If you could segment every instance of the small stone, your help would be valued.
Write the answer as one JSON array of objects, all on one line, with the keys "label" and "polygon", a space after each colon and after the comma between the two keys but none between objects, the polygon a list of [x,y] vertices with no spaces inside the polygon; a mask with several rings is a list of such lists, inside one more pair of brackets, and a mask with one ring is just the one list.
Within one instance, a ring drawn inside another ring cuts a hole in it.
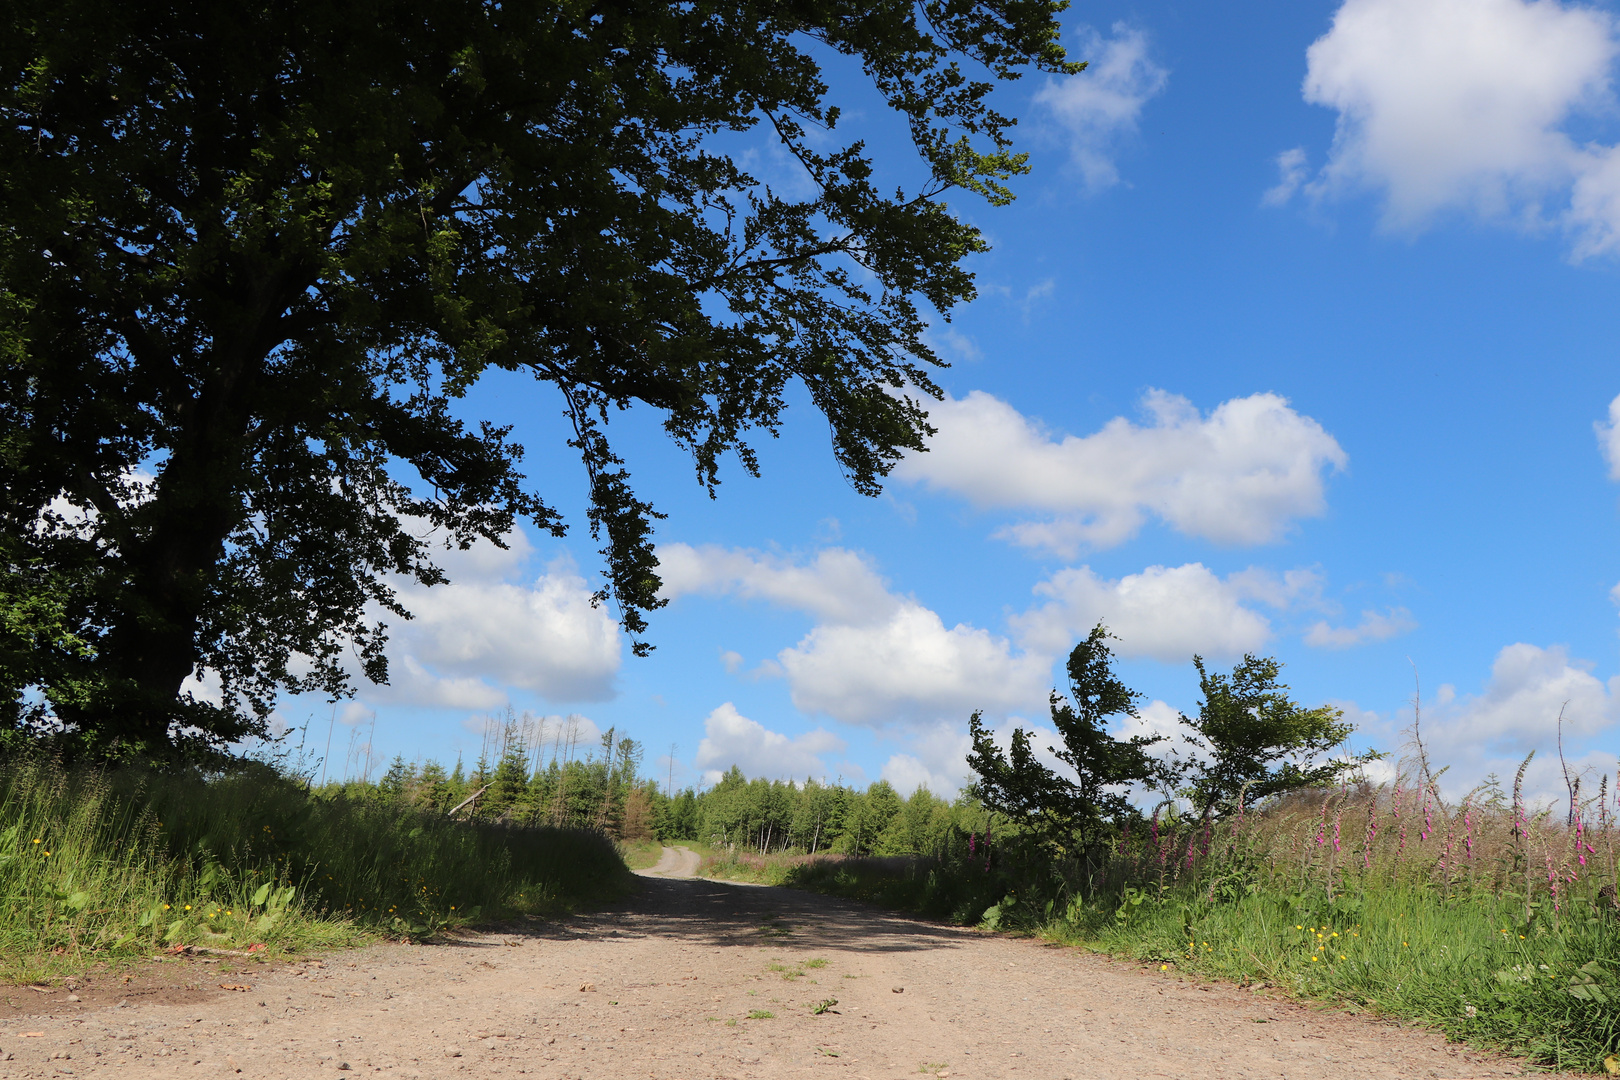
[{"label": "small stone", "polygon": [[904,987],[894,987],[891,992],[898,994],[904,993]]},{"label": "small stone", "polygon": [[66,1000],[70,1002],[80,1002],[82,999],[75,993],[71,993],[67,996]]},{"label": "small stone", "polygon": [[596,990],[594,983],[586,982],[580,986],[580,992],[595,992]]}]

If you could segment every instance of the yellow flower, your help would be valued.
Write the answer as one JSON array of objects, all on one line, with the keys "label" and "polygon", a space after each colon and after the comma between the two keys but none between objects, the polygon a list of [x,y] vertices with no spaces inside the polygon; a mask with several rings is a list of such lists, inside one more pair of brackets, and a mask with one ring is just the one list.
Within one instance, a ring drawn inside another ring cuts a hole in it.
[{"label": "yellow flower", "polygon": [[1340,935],[1336,931],[1329,936],[1336,938]]},{"label": "yellow flower", "polygon": [[1168,965],[1162,963],[1159,970],[1163,971],[1167,970]]},{"label": "yellow flower", "polygon": [[37,838],[33,840],[33,843],[37,845],[42,843],[41,839]]},{"label": "yellow flower", "polygon": [[1346,956],[1342,954],[1339,957],[1340,960],[1345,960]]},{"label": "yellow flower", "polygon": [[1296,924],[1296,930],[1301,930],[1304,928],[1300,925]]},{"label": "yellow flower", "polygon": [[189,910],[193,909],[191,905],[185,905],[185,910],[189,911]]},{"label": "yellow flower", "polygon": [[1311,962],[1316,962],[1319,958],[1313,954],[1310,958]]},{"label": "yellow flower", "polygon": [[1403,941],[1402,945],[1404,946],[1402,947],[1408,947],[1408,943]]}]

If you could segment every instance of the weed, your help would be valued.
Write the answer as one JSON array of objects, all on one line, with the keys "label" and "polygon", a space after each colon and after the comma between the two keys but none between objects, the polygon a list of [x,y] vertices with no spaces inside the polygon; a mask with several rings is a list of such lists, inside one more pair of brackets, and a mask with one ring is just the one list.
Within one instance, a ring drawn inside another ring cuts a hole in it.
[{"label": "weed", "polygon": [[748,1019],[762,1020],[765,1019],[774,1019],[776,1015],[772,1012],[767,1010],[751,1010],[747,1015]]},{"label": "weed", "polygon": [[833,1009],[838,1003],[838,999],[829,997],[819,1002],[811,1007],[812,1014],[817,1015],[821,1015],[826,1013]]}]

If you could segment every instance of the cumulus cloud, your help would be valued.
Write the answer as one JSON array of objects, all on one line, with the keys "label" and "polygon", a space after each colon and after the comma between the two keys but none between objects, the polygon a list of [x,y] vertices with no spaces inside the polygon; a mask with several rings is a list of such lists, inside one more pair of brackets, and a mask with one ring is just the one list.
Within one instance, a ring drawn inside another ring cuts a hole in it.
[{"label": "cumulus cloud", "polygon": [[[1526,775],[1526,793],[1533,801],[1554,802],[1567,798],[1558,750],[1558,721],[1562,711],[1564,752],[1573,775],[1593,774],[1614,766],[1613,754],[1597,755],[1592,742],[1611,737],[1620,714],[1620,675],[1604,682],[1591,673],[1591,664],[1570,657],[1567,648],[1516,643],[1499,650],[1482,692],[1442,694],[1423,704],[1421,733],[1433,770],[1447,769],[1440,781],[1447,798],[1459,798],[1493,774],[1506,783],[1529,752],[1537,753]],[[1411,712],[1402,721],[1382,721],[1360,714],[1362,734],[1381,737],[1381,748],[1401,753],[1410,769],[1413,747],[1409,744]]]},{"label": "cumulus cloud", "polygon": [[1338,112],[1337,132],[1326,165],[1306,184],[1279,158],[1285,176],[1269,201],[1281,201],[1301,187],[1316,197],[1370,189],[1383,194],[1386,227],[1411,230],[1422,226],[1445,208],[1535,226],[1557,221],[1574,234],[1576,258],[1620,249],[1620,166],[1613,146],[1579,144],[1569,131],[1573,119],[1612,109],[1611,68],[1620,48],[1613,17],[1594,8],[1550,0],[1346,0],[1335,15],[1330,31],[1308,48],[1304,97]]},{"label": "cumulus cloud", "polygon": [[1156,390],[1145,395],[1146,425],[1116,417],[1093,435],[1054,437],[1006,402],[979,391],[930,406],[930,418],[937,430],[926,453],[907,456],[894,470],[898,478],[967,497],[979,506],[1016,508],[1054,513],[1052,520],[1011,525],[1001,533],[1021,545],[1045,548],[1071,558],[1081,546],[1107,547],[1131,538],[1151,515],[1184,533],[1228,544],[1251,544],[1276,540],[1298,517],[1319,515],[1325,508],[1323,473],[1344,468],[1348,456],[1318,422],[1295,411],[1284,398],[1267,392],[1224,402],[1205,417],[1187,399]]},{"label": "cumulus cloud", "polygon": [[789,780],[828,776],[828,771],[822,755],[843,753],[847,743],[832,733],[819,729],[794,737],[770,730],[756,721],[741,715],[730,701],[711,711],[705,722],[705,732],[693,762],[703,773],[703,781],[709,785],[718,782],[725,770],[736,764],[747,776]]},{"label": "cumulus cloud", "polygon": [[1370,642],[1387,640],[1415,629],[1417,625],[1407,609],[1396,607],[1382,613],[1369,610],[1362,612],[1362,619],[1356,626],[1334,627],[1325,621],[1318,621],[1307,630],[1304,640],[1309,646],[1333,649],[1343,649]]},{"label": "cumulus cloud", "polygon": [[709,545],[697,547],[674,542],[658,548],[663,586],[660,595],[671,600],[687,594],[724,595],[746,600],[762,600],[829,620],[852,624],[871,624],[892,615],[898,603],[868,560],[860,554],[841,548],[824,548],[805,564],[781,555]]},{"label": "cumulus cloud", "polygon": [[1616,693],[1620,691],[1620,675],[1605,682],[1592,675],[1588,663],[1571,659],[1565,646],[1541,647],[1520,642],[1499,650],[1483,694],[1457,697],[1446,707],[1425,717],[1425,739],[1440,752],[1462,752],[1478,746],[1520,755],[1537,748],[1546,750],[1555,740],[1560,711],[1566,740],[1586,738],[1608,729],[1618,716]]},{"label": "cumulus cloud", "polygon": [[[913,599],[894,595],[865,556],[840,548],[826,548],[806,560],[742,549],[672,544],[659,549],[665,573],[664,595],[671,598],[695,593],[764,601],[815,616],[818,624],[802,639],[759,667],[758,674],[785,677],[796,707],[849,722],[881,726],[890,722],[927,722],[944,715],[963,716],[975,708],[995,710],[1041,700],[1050,665],[1050,656],[1018,653],[1006,639],[963,623],[948,628],[938,614]],[[741,666],[740,655],[722,654],[728,669]]]},{"label": "cumulus cloud", "polygon": [[[1176,567],[1154,566],[1116,580],[1103,579],[1087,567],[1063,569],[1035,587],[1035,594],[1052,598],[1048,602],[1010,620],[1027,646],[1055,656],[1101,621],[1118,637],[1117,650],[1124,657],[1144,656],[1168,662],[1186,663],[1192,655],[1231,656],[1261,649],[1273,634],[1268,618],[1243,603],[1252,597],[1287,604],[1290,589],[1286,581],[1250,571],[1223,580],[1199,562]],[[1297,589],[1310,579],[1295,578]]]},{"label": "cumulus cloud", "polygon": [[1607,422],[1601,421],[1595,423],[1594,428],[1598,437],[1601,452],[1609,468],[1609,479],[1620,480],[1620,396],[1616,396],[1609,404]]},{"label": "cumulus cloud", "polygon": [[1033,97],[1037,107],[1046,110],[1066,134],[1073,159],[1088,189],[1099,190],[1120,182],[1114,158],[1121,140],[1135,132],[1145,104],[1164,89],[1169,73],[1150,58],[1146,34],[1123,23],[1115,23],[1106,38],[1089,28],[1083,29],[1084,43],[1072,50],[1087,61],[1088,69],[1076,76],[1050,79]]},{"label": "cumulus cloud", "polygon": [[805,712],[824,714],[846,722],[877,725],[898,721],[927,721],[944,715],[964,717],[974,709],[1003,711],[1043,700],[1052,663],[1048,655],[1016,654],[1007,640],[963,623],[947,628],[938,613],[907,599],[884,621],[860,625],[826,624],[817,626],[796,645],[779,653],[777,659],[788,680],[794,705]]},{"label": "cumulus cloud", "polygon": [[950,800],[973,778],[965,760],[972,743],[966,725],[960,718],[914,727],[902,740],[905,750],[891,755],[881,769],[881,778],[891,783],[901,795],[909,796],[919,787],[926,787],[934,794]]},{"label": "cumulus cloud", "polygon": [[506,704],[509,688],[520,688],[556,701],[604,701],[614,696],[614,680],[621,662],[618,626],[605,609],[591,605],[591,588],[567,559],[553,561],[538,577],[529,578],[523,571],[534,550],[519,530],[507,551],[482,542],[466,552],[445,552],[441,557],[450,582],[431,587],[396,580],[401,600],[415,618],[407,622],[392,620],[389,632],[390,686],[368,688],[361,694],[365,701],[489,710]]}]

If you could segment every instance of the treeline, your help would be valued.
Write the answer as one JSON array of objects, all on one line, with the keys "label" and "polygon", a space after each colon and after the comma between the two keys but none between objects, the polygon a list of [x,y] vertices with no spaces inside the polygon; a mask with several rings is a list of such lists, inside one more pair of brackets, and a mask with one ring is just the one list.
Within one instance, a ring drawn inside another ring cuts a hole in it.
[{"label": "treeline", "polygon": [[888,781],[875,781],[863,791],[843,784],[824,784],[812,779],[799,783],[746,778],[734,765],[714,787],[700,793],[690,788],[659,804],[660,838],[702,841],[712,846],[767,853],[894,855],[939,854],[964,841],[967,833],[986,829],[989,816],[976,801],[961,799],[951,803],[921,787],[904,799]]},{"label": "treeline", "polygon": [[483,750],[470,769],[459,759],[450,769],[435,761],[409,762],[397,755],[378,781],[362,778],[315,785],[317,797],[390,802],[428,812],[445,813],[468,820],[593,829],[621,839],[643,839],[656,835],[659,808],[670,801],[657,791],[654,782],[638,775],[644,752],[640,742],[609,729],[590,749],[581,749],[577,717],[548,730],[544,722],[526,714],[519,718],[510,713],[487,724]]},{"label": "treeline", "polygon": [[905,798],[887,781],[878,780],[863,790],[841,783],[747,779],[735,765],[707,791],[690,787],[672,795],[639,772],[644,753],[641,742],[611,730],[588,748],[581,748],[577,721],[549,725],[533,717],[508,715],[490,722],[479,759],[470,767],[395,758],[377,781],[361,778],[315,785],[316,796],[392,803],[471,820],[596,829],[622,840],[687,840],[740,851],[813,854],[890,855],[937,854],[989,827],[989,814],[974,800],[946,801],[922,787]]}]

